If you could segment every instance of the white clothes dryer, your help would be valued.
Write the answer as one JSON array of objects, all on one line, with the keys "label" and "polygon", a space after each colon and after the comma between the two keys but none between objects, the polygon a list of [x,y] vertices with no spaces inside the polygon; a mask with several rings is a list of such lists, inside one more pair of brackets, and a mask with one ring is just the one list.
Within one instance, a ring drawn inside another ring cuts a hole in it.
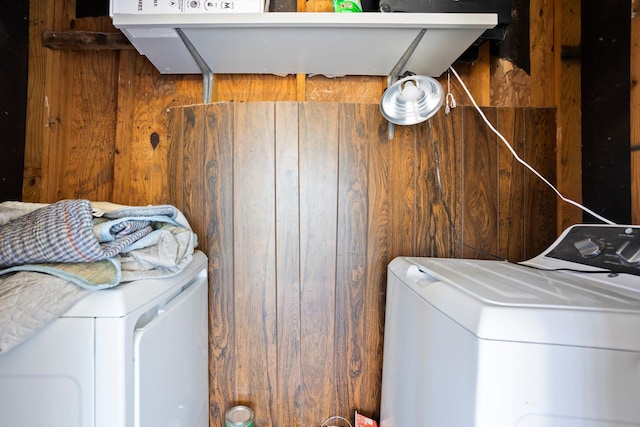
[{"label": "white clothes dryer", "polygon": [[0,426],[15,427],[206,427],[209,422],[208,399],[208,341],[207,260],[203,253],[196,251],[192,262],[179,274],[169,278],[129,282],[110,289],[93,292],[33,337],[0,357]]},{"label": "white clothes dryer", "polygon": [[381,408],[381,427],[587,427],[640,426],[640,226],[579,225],[567,229],[547,251],[521,265],[502,261],[400,257],[389,263],[388,274]]}]

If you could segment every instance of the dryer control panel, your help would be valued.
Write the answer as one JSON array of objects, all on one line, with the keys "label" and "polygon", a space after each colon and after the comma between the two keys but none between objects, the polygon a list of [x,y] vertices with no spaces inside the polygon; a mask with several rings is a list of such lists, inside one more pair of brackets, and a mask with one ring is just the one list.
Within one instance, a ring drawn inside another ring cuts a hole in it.
[{"label": "dryer control panel", "polygon": [[567,230],[544,255],[548,257],[605,269],[613,272],[640,275],[640,226],[621,226],[613,225],[609,226],[595,225],[576,225]]}]

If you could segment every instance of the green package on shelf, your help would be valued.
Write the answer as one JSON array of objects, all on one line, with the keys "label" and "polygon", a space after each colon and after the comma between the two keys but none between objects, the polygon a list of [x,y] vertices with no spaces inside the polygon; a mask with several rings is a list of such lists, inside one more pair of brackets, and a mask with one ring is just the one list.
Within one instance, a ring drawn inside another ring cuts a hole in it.
[{"label": "green package on shelf", "polygon": [[362,8],[360,0],[332,0],[334,12],[342,13],[362,12]]}]

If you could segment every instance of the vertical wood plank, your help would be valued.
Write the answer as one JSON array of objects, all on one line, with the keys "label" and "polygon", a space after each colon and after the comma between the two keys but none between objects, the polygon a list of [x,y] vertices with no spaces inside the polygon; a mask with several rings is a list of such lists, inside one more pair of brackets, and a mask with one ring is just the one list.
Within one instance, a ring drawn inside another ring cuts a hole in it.
[{"label": "vertical wood plank", "polygon": [[389,262],[389,175],[389,144],[386,120],[384,120],[377,104],[367,106],[367,114],[362,123],[368,128],[366,132],[369,161],[367,173],[368,190],[367,247],[365,294],[363,311],[364,339],[362,361],[362,395],[356,408],[359,412],[379,420],[379,407],[381,398],[382,364],[384,325],[384,316],[386,284],[386,269]]},{"label": "vertical wood plank", "polygon": [[[582,126],[581,103],[581,67],[580,58],[563,58],[561,60],[560,93],[560,103],[558,110],[558,116],[557,165],[558,188],[561,193],[567,197],[578,202],[582,202]],[[581,0],[561,0],[562,9],[561,18],[562,23],[561,46],[580,47],[581,41]],[[562,203],[558,205],[557,212],[558,232],[571,225],[582,222],[582,210],[569,204]]]},{"label": "vertical wood plank", "polygon": [[234,226],[234,281],[236,348],[236,398],[238,402],[247,404],[253,408],[256,425],[269,425],[276,416],[277,395],[276,322],[275,193],[274,103],[234,103],[234,170],[233,174],[234,196],[233,204]]},{"label": "vertical wood plank", "polygon": [[[169,182],[173,184],[168,187],[168,203],[172,204],[181,210],[183,209],[184,199],[185,178],[183,168],[183,147],[184,143],[183,139],[184,121],[184,108],[173,108],[168,111],[168,130],[169,128],[168,140],[170,144],[168,166],[168,172]],[[203,139],[207,137],[207,133],[205,130]],[[205,244],[200,247],[207,247]]]},{"label": "vertical wood plank", "polygon": [[35,202],[44,200],[43,187],[46,183],[43,173],[45,151],[48,147],[46,140],[49,134],[49,116],[51,111],[49,101],[51,78],[54,63],[58,60],[61,53],[44,48],[41,37],[42,32],[53,27],[53,2],[30,0],[29,5],[28,85],[27,90],[27,112],[25,130],[25,153],[22,195],[23,202]]},{"label": "vertical wood plank", "polygon": [[415,209],[416,179],[415,149],[416,139],[416,128],[407,126],[395,126],[393,139],[389,141],[390,158],[389,167],[389,186],[390,190],[389,199],[389,235],[395,237],[389,241],[390,257],[413,255],[414,251],[416,214]]},{"label": "vertical wood plank", "polygon": [[203,236],[205,228],[204,204],[204,199],[199,191],[203,191],[203,182],[205,169],[205,165],[202,161],[204,154],[204,147],[203,140],[205,129],[205,111],[201,108],[184,108],[182,140],[183,145],[182,150],[182,171],[185,177],[185,181],[189,182],[189,186],[182,187],[182,210],[185,216],[189,221],[194,231],[199,236]]},{"label": "vertical wood plank", "polygon": [[365,354],[363,344],[366,332],[364,322],[366,274],[368,216],[368,144],[367,128],[364,124],[366,112],[352,104],[339,106],[339,142],[338,201],[336,288],[336,392],[338,396],[336,414],[349,418],[353,410],[360,408],[364,385],[362,365]]},{"label": "vertical wood plank", "polygon": [[[115,145],[113,194],[112,198],[115,203],[130,204],[131,182],[131,142],[130,137],[133,127],[133,118],[131,114],[135,103],[134,81],[137,52],[130,50],[124,50],[119,52],[116,125],[115,134]],[[182,130],[182,125],[174,124],[169,121],[168,126],[170,130]]]},{"label": "vertical wood plank", "polygon": [[[502,258],[515,261],[520,261],[524,259],[524,217],[518,213],[524,212],[524,166],[519,163],[504,144],[498,140],[498,178],[499,182],[498,189],[498,234],[499,238],[497,255]],[[497,123],[497,129],[505,138],[520,157],[524,156],[524,122],[525,118],[520,109],[503,108],[498,110]]]},{"label": "vertical wood plank", "polygon": [[338,110],[329,105],[302,103],[299,116],[300,172],[300,254],[301,286],[300,309],[302,314],[300,351],[302,384],[301,391],[303,412],[302,425],[315,426],[334,413],[337,399],[335,388],[335,326],[337,203],[338,155]]},{"label": "vertical wood plank", "polygon": [[[532,174],[528,173],[525,177],[525,203],[523,212],[525,227],[524,258],[530,258],[541,253],[554,239],[557,235],[556,218],[556,196],[553,190]],[[552,184],[556,183],[555,166],[549,157],[550,153],[554,153],[555,143],[556,113],[555,109],[527,109],[525,117],[526,127],[524,154],[523,159],[528,163]]]},{"label": "vertical wood plank", "polygon": [[557,106],[559,102],[559,81],[556,80],[560,58],[560,52],[559,43],[560,25],[558,14],[560,9],[558,5],[561,0],[530,0],[530,51],[531,73],[531,105],[537,107]]},{"label": "vertical wood plank", "polygon": [[[201,246],[209,258],[209,352],[210,426],[221,426],[225,424],[225,411],[235,402],[236,360],[234,289],[234,229],[233,196],[234,186],[233,177],[234,119],[233,104],[216,103],[191,108],[204,109],[206,118],[203,138],[204,156],[201,160],[205,165],[204,191],[198,195],[205,200],[204,210],[199,213],[204,217],[206,228],[204,234],[206,238],[206,246]],[[188,183],[184,188],[185,193],[193,191],[193,187]],[[186,182],[198,177],[185,175]],[[185,112],[185,127],[188,121],[187,108]]]},{"label": "vertical wood plank", "polygon": [[431,144],[430,126],[435,117],[415,127],[416,137],[413,156],[415,165],[415,191],[414,195],[415,221],[413,232],[414,247],[412,252],[417,255],[429,255],[433,253],[434,249],[431,238],[430,231],[430,221],[433,220],[433,205],[427,188],[429,185],[428,179],[433,146]]},{"label": "vertical wood plank", "polygon": [[[498,230],[497,223],[498,214],[497,209],[497,174],[497,144],[495,135],[487,133],[487,127],[478,114],[465,114],[463,127],[464,137],[463,162],[463,203],[462,207],[463,221],[464,257],[485,258],[497,253]],[[496,108],[482,108],[485,114],[491,123],[496,123]]]},{"label": "vertical wood plank", "polygon": [[421,144],[425,153],[421,172],[419,176],[420,190],[416,196],[418,200],[430,207],[427,215],[418,222],[424,223],[424,228],[418,234],[420,254],[425,256],[446,257],[461,255],[461,232],[462,232],[460,211],[462,170],[457,166],[461,164],[462,145],[461,124],[466,108],[452,109],[449,115],[440,112],[427,122],[420,126]]},{"label": "vertical wood plank", "polygon": [[[44,63],[39,63],[45,70],[43,99],[28,100],[27,115],[35,113],[37,120],[44,118],[43,123],[36,123],[36,127],[43,126],[47,130],[42,133],[42,140],[35,153],[26,148],[25,155],[31,157],[32,153],[36,155],[41,154],[40,160],[41,170],[41,191],[38,201],[51,202],[55,201],[59,198],[58,187],[60,176],[64,170],[60,160],[64,158],[59,148],[65,141],[63,133],[66,121],[64,116],[65,108],[68,102],[64,95],[69,81],[65,78],[68,74],[65,64],[68,53],[58,52],[51,52],[47,50],[44,55]],[[36,50],[43,49],[41,34],[45,29],[62,30],[68,29],[71,21],[75,16],[75,4],[74,0],[50,1],[41,0],[34,5],[38,16],[34,16],[36,25],[34,31],[30,31],[30,44],[37,44]],[[30,71],[33,70],[30,57],[29,62]],[[32,136],[27,131],[27,141]],[[29,78],[29,87],[33,87]],[[44,109],[42,116],[38,113]],[[32,7],[30,3],[30,18]],[[37,129],[35,136],[39,136]]]},{"label": "vertical wood plank", "polygon": [[300,390],[301,374],[300,344],[301,340],[300,281],[300,242],[299,193],[298,104],[294,102],[276,103],[275,118],[275,144],[276,230],[276,251],[277,275],[276,279],[277,299],[277,343],[278,365],[277,399],[278,409],[274,420],[276,425],[287,426],[301,425],[302,407]]},{"label": "vertical wood plank", "polygon": [[296,100],[299,102],[304,102],[306,99],[306,75],[304,74],[300,73],[296,74]]}]

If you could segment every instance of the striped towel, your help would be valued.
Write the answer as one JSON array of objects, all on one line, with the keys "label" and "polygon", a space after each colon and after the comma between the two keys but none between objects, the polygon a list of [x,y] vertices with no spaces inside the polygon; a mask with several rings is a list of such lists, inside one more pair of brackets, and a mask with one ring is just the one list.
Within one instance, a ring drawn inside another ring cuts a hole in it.
[{"label": "striped towel", "polygon": [[93,231],[93,223],[92,204],[87,200],[64,200],[38,209],[0,226],[0,268],[32,263],[75,262],[92,262],[114,257],[130,245],[153,231],[150,220],[143,219],[132,219],[121,223],[112,230],[112,239],[106,242],[98,240]]}]

